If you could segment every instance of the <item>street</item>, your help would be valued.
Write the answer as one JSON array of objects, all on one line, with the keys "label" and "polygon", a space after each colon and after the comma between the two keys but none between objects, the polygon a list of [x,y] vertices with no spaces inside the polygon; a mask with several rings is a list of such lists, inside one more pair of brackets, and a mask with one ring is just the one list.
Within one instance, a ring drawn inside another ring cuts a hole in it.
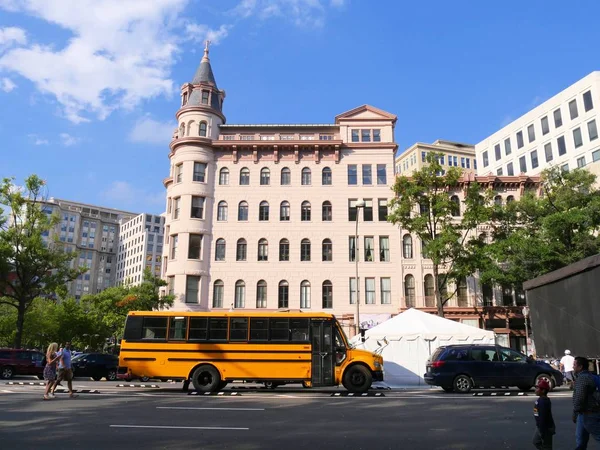
[{"label": "street", "polygon": [[[397,449],[532,449],[530,442],[534,427],[532,408],[535,397],[532,392],[525,396],[482,396],[447,394],[439,390],[376,390],[367,397],[346,397],[344,389],[308,390],[283,388],[278,390],[226,389],[219,395],[190,395],[181,391],[181,384],[133,382],[134,387],[118,387],[118,383],[74,380],[74,388],[79,391],[79,398],[69,399],[64,392],[51,401],[42,401],[43,387],[30,378],[10,381],[34,384],[0,384],[0,425],[2,439],[0,447],[26,449],[62,449],[68,448],[97,449],[178,449],[191,448],[214,449]],[[561,389],[551,395],[558,433],[555,437],[555,448],[571,448],[574,444],[574,426],[571,422],[571,392]]]}]

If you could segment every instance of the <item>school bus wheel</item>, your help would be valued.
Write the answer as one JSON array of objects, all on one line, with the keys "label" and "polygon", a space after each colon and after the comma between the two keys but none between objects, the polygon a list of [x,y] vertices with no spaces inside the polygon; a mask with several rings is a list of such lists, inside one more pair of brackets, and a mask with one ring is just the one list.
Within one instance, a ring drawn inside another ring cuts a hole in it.
[{"label": "school bus wheel", "polygon": [[213,365],[204,364],[195,369],[192,376],[192,382],[196,391],[203,392],[217,392],[221,383],[220,375],[217,369]]},{"label": "school bus wheel", "polygon": [[343,385],[349,392],[358,393],[363,393],[368,391],[372,383],[372,375],[370,370],[364,366],[359,364],[355,364],[347,368],[343,376]]}]

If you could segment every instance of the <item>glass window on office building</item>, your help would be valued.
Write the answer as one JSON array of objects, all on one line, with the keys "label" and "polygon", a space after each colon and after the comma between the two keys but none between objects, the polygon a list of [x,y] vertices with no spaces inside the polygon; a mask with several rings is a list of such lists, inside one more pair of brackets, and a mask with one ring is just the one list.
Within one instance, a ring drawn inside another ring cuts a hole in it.
[{"label": "glass window on office building", "polygon": [[351,141],[354,142],[359,142],[359,130],[355,129],[352,129],[351,132]]},{"label": "glass window on office building", "polygon": [[200,276],[192,276],[188,275],[186,278],[186,292],[185,303],[199,303],[200,278]]},{"label": "glass window on office building", "polygon": [[483,152],[482,157],[483,163],[483,167],[487,167],[489,165],[489,161],[488,154],[487,150]]},{"label": "glass window on office building", "polygon": [[549,162],[553,160],[553,155],[551,143],[547,143],[544,147],[544,150],[546,162]]},{"label": "glass window on office building", "polygon": [[507,175],[510,176],[514,176],[514,174],[513,163],[511,162],[507,164]]},{"label": "glass window on office building", "polygon": [[545,116],[543,118],[542,116],[541,122],[542,134],[545,135],[549,133],[549,123],[548,118],[549,117]]},{"label": "glass window on office building", "polygon": [[592,98],[591,91],[588,90],[583,94],[584,108],[586,112],[590,111],[593,107],[593,102]]},{"label": "glass window on office building", "polygon": [[375,304],[375,299],[376,295],[375,290],[375,278],[365,278],[365,304]]},{"label": "glass window on office building", "polygon": [[348,185],[357,185],[357,165],[353,164],[347,166]]},{"label": "glass window on office building", "polygon": [[372,183],[372,166],[369,164],[363,164],[362,167],[362,184],[365,185],[371,185]]},{"label": "glass window on office building", "polygon": [[597,150],[593,152],[592,155],[593,162],[595,162],[600,161],[600,150]]},{"label": "glass window on office building", "polygon": [[501,159],[501,151],[500,144],[496,144],[494,148],[495,152],[495,156],[496,160],[497,161]]},{"label": "glass window on office building", "polygon": [[506,138],[504,141],[505,153],[506,156],[510,155],[512,151],[511,147],[511,143],[510,138]]},{"label": "glass window on office building", "polygon": [[574,147],[577,148],[583,145],[583,142],[582,135],[580,127],[577,128],[573,130],[573,135]]},{"label": "glass window on office building", "polygon": [[576,99],[575,99],[571,101],[570,101],[568,105],[569,105],[569,109],[571,121],[578,117],[578,111]]},{"label": "glass window on office building", "polygon": [[379,185],[383,185],[387,184],[387,180],[386,165],[384,164],[377,164],[377,184]]},{"label": "glass window on office building", "polygon": [[528,137],[528,142],[530,143],[534,141],[535,141],[535,129],[533,124],[532,124],[527,127]]},{"label": "glass window on office building", "polygon": [[561,136],[557,138],[557,142],[558,152],[559,156],[566,154],[566,144],[564,136]]},{"label": "glass window on office building", "polygon": [[578,168],[582,168],[586,165],[585,156],[583,156],[577,159],[577,166]]},{"label": "glass window on office building", "polygon": [[517,146],[519,149],[523,147],[524,145],[523,133],[524,132],[520,131],[516,133],[517,145]]},{"label": "glass window on office building", "polygon": [[527,171],[526,159],[525,156],[521,156],[519,159],[520,171],[522,173],[528,172]]},{"label": "glass window on office building", "polygon": [[193,181],[196,182],[205,182],[205,178],[206,170],[207,165],[205,163],[195,162],[194,161],[193,176]]},{"label": "glass window on office building", "polygon": [[562,119],[561,109],[559,108],[553,112],[553,113],[555,128],[559,128],[563,124]]},{"label": "glass window on office building", "polygon": [[597,121],[593,120],[589,122],[588,121],[587,127],[588,125],[588,130],[589,140],[592,141],[598,138],[598,134],[596,122]]},{"label": "glass window on office building", "polygon": [[534,169],[538,167],[539,166],[538,159],[537,150],[533,150],[530,154],[532,169]]}]

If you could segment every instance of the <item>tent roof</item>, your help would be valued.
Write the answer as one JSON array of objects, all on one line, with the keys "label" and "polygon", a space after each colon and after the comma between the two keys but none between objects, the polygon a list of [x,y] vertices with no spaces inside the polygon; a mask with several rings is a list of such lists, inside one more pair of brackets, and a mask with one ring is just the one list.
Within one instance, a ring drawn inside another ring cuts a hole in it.
[{"label": "tent roof", "polygon": [[385,337],[389,338],[414,335],[421,335],[425,338],[433,338],[443,336],[482,337],[493,338],[495,334],[491,331],[482,329],[450,320],[412,308],[366,331],[365,335],[375,337]]}]

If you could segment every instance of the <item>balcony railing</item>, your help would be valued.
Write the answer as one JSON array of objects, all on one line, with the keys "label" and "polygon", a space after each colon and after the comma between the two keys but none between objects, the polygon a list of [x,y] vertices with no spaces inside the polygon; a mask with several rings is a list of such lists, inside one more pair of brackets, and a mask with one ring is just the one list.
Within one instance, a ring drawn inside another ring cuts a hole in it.
[{"label": "balcony railing", "polygon": [[281,133],[267,134],[239,133],[234,134],[222,134],[219,136],[219,140],[224,141],[303,141],[307,140],[314,141],[325,141],[340,140],[339,136],[332,133],[314,133],[310,134],[304,133]]}]

